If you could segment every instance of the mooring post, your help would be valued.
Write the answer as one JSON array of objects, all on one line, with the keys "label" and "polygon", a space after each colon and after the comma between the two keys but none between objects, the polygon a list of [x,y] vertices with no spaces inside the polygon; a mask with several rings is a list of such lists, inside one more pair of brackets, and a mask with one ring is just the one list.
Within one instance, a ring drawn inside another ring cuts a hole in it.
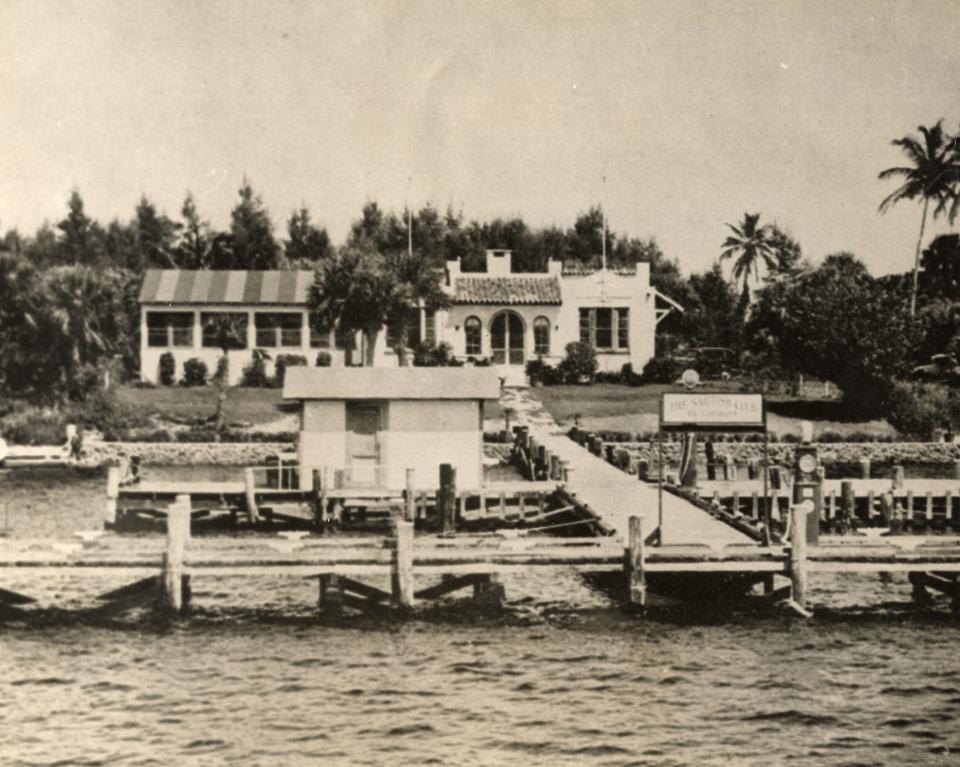
[{"label": "mooring post", "polygon": [[637,465],[637,476],[640,481],[647,481],[649,474],[649,461],[645,460],[638,460]]},{"label": "mooring post", "polygon": [[323,486],[321,473],[319,469],[313,469],[311,473],[312,488],[311,492],[313,511],[313,524],[314,528],[318,528],[323,524],[324,518],[325,507]]},{"label": "mooring post", "polygon": [[852,481],[845,480],[841,482],[841,512],[844,523],[852,525],[855,515],[855,503],[856,499]]},{"label": "mooring post", "polygon": [[442,533],[455,532],[456,526],[456,468],[450,464],[441,464],[439,468],[440,485],[437,496],[437,503]]},{"label": "mooring post", "polygon": [[630,516],[629,521],[629,537],[628,546],[625,552],[625,568],[627,580],[629,605],[639,607],[644,607],[646,603],[645,558],[645,544],[643,534],[643,518],[638,516]]},{"label": "mooring post", "polygon": [[806,610],[807,566],[806,558],[807,552],[806,517],[808,510],[804,504],[797,504],[792,507],[791,511],[792,519],[790,533],[791,552],[790,557],[790,576],[792,584],[792,599],[802,610]]},{"label": "mooring post", "polygon": [[561,462],[559,456],[554,453],[551,453],[550,458],[550,479],[554,481],[562,481],[562,475],[560,466]]},{"label": "mooring post", "polygon": [[568,460],[560,460],[560,479],[564,485],[569,483],[570,476],[572,469]]},{"label": "mooring post", "polygon": [[184,552],[186,543],[190,536],[191,510],[190,495],[178,495],[174,504],[167,509],[167,533],[166,548],[163,558],[162,589],[162,606],[173,613],[180,613],[185,606],[184,591]]},{"label": "mooring post", "polygon": [[245,499],[248,523],[253,524],[259,521],[259,515],[256,500],[255,489],[254,470],[251,468],[245,468],[244,473]]},{"label": "mooring post", "polygon": [[107,474],[107,482],[106,499],[104,519],[104,526],[108,528],[114,526],[116,519],[117,506],[119,493],[120,472],[119,467],[109,467]]},{"label": "mooring post", "polygon": [[905,474],[904,473],[904,467],[901,465],[895,465],[893,468],[894,473],[893,480],[893,488],[898,489],[902,489],[904,485]]},{"label": "mooring post", "polygon": [[319,586],[318,605],[324,614],[332,618],[337,620],[342,616],[343,604],[343,594],[338,574],[323,574],[319,578]]},{"label": "mooring post", "polygon": [[960,460],[955,460],[954,465],[954,478],[960,479]]},{"label": "mooring post", "polygon": [[408,522],[413,522],[416,517],[416,502],[415,479],[415,469],[411,468],[407,468],[405,478],[404,505],[404,519]]},{"label": "mooring post", "polygon": [[869,479],[871,474],[871,462],[869,458],[860,458],[861,476],[865,479]]},{"label": "mooring post", "polygon": [[394,523],[395,543],[392,561],[391,583],[394,603],[400,607],[407,608],[412,607],[414,603],[414,585],[413,568],[414,546],[414,525],[412,521],[396,519]]}]

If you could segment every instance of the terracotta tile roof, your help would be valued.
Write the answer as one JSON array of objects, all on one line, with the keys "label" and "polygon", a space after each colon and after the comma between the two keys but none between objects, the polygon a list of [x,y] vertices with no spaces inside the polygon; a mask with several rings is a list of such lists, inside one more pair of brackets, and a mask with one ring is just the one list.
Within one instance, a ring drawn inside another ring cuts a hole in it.
[{"label": "terracotta tile roof", "polygon": [[146,270],[139,299],[143,303],[200,304],[259,304],[306,305],[308,291],[313,279],[313,271],[187,270]]},{"label": "terracotta tile roof", "polygon": [[362,399],[396,400],[401,399],[453,400],[498,399],[500,392],[500,381],[495,368],[465,367],[458,368],[442,367],[408,367],[386,368],[358,367],[291,367],[287,371],[284,383],[283,400],[353,400]]},{"label": "terracotta tile roof", "polygon": [[512,276],[510,277],[459,277],[455,279],[453,302],[459,304],[561,304],[561,293],[558,279],[553,277]]}]

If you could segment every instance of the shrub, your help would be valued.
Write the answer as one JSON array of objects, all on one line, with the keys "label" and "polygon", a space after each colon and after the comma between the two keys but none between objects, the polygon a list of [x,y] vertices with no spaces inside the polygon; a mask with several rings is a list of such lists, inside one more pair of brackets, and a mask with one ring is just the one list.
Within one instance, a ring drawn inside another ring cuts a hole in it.
[{"label": "shrub", "polygon": [[279,354],[275,360],[274,371],[274,378],[273,383],[275,387],[282,388],[285,378],[285,371],[287,367],[300,366],[307,366],[307,360],[303,355],[287,354]]},{"label": "shrub", "polygon": [[111,441],[117,440],[119,435],[129,430],[146,427],[150,424],[150,419],[141,411],[130,405],[121,404],[111,392],[98,391],[90,395],[83,401],[70,404],[64,413],[66,422],[75,424],[80,428],[95,428],[101,431],[105,439]]},{"label": "shrub", "polygon": [[635,387],[642,385],[643,381],[642,376],[634,372],[632,363],[627,363],[622,366],[620,376],[622,384]]},{"label": "shrub", "polygon": [[241,381],[241,385],[245,387],[267,387],[271,383],[266,371],[266,361],[270,358],[263,350],[255,349],[252,354],[251,363],[244,367]]},{"label": "shrub", "polygon": [[318,367],[330,367],[332,363],[332,358],[330,353],[325,351],[320,351],[317,355],[315,365]]},{"label": "shrub", "polygon": [[216,370],[213,377],[213,381],[218,383],[222,381],[226,384],[229,382],[229,357],[223,353],[218,359]]},{"label": "shrub", "polygon": [[662,384],[673,383],[679,378],[682,372],[681,368],[681,364],[674,359],[669,357],[654,357],[647,362],[643,370],[642,376],[642,380],[647,383],[660,383]]},{"label": "shrub", "polygon": [[20,445],[55,445],[64,444],[66,437],[65,430],[67,421],[59,410],[27,406],[15,408],[0,420],[0,436],[9,443]]},{"label": "shrub", "polygon": [[168,386],[173,385],[176,371],[176,364],[172,352],[163,352],[159,359],[159,381],[161,385]]},{"label": "shrub", "polygon": [[484,357],[476,358],[472,356],[467,358],[467,362],[471,363],[476,367],[487,367],[491,366],[491,361],[488,357]]},{"label": "shrub", "polygon": [[417,345],[414,350],[413,365],[424,367],[441,367],[445,366],[456,367],[462,366],[462,363],[455,359],[450,344],[443,342],[438,345],[431,341],[424,341]]},{"label": "shrub", "polygon": [[200,386],[206,385],[208,373],[207,364],[198,358],[190,358],[184,362],[183,369],[183,375],[181,381],[181,385],[189,387]]},{"label": "shrub", "polygon": [[960,421],[960,400],[955,392],[942,384],[929,384],[897,382],[893,386],[893,393],[889,400],[887,408],[887,420],[900,434],[928,441],[934,437],[938,429],[952,429],[952,425]]},{"label": "shrub", "polygon": [[597,370],[596,352],[591,344],[580,341],[568,343],[565,348],[566,356],[558,367],[564,381],[568,383],[578,383],[592,380]]}]

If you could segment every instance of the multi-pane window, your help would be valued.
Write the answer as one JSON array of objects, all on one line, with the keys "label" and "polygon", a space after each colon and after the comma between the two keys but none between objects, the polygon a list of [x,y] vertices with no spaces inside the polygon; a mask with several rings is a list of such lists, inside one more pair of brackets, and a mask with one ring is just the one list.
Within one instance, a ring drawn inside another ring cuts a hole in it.
[{"label": "multi-pane window", "polygon": [[464,323],[465,345],[465,355],[478,356],[482,353],[482,325],[480,319],[474,316],[466,318]]},{"label": "multi-pane window", "polygon": [[192,312],[148,312],[146,317],[147,325],[147,346],[152,347],[193,347],[193,330],[194,316]]},{"label": "multi-pane window", "polygon": [[540,316],[535,319],[533,324],[534,340],[534,353],[538,355],[546,355],[550,353],[550,322],[546,317]]},{"label": "multi-pane window", "polygon": [[592,344],[597,350],[615,351],[625,351],[629,349],[629,309],[625,307],[612,308],[606,307],[598,308],[583,308],[579,309],[580,331],[580,341]]},{"label": "multi-pane window", "polygon": [[202,335],[202,346],[208,348],[247,349],[247,339],[248,317],[247,313],[215,312],[201,313]]},{"label": "multi-pane window", "polygon": [[256,346],[263,348],[292,347],[302,347],[303,314],[299,313],[257,313],[255,317],[256,337]]}]

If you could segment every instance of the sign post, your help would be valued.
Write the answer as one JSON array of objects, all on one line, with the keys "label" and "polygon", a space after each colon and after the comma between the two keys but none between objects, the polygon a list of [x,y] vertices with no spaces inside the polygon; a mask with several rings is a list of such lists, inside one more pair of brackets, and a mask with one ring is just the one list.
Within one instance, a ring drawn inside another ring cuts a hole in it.
[{"label": "sign post", "polygon": [[[763,481],[764,487],[764,522],[766,542],[770,543],[770,513],[767,484],[768,464],[766,412],[763,395],[751,393],[702,393],[690,392],[666,392],[661,395],[658,437],[658,446],[661,442],[663,433],[689,432],[742,433],[764,433]],[[661,447],[658,451],[660,465],[658,495],[659,529],[659,543],[663,544],[663,513],[662,496],[663,476]]]}]

